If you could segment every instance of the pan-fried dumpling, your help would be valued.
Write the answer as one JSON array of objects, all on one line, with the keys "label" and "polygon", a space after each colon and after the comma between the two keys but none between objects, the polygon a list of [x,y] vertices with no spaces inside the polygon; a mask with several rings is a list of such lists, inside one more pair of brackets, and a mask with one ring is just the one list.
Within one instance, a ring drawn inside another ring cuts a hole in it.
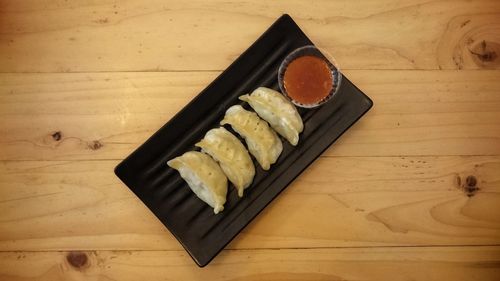
[{"label": "pan-fried dumpling", "polygon": [[249,151],[256,159],[264,170],[269,170],[271,164],[276,162],[283,149],[281,141],[277,135],[264,120],[260,119],[256,113],[245,110],[241,105],[234,105],[227,110],[224,118],[221,122],[220,125],[230,124],[233,129],[245,139]]},{"label": "pan-fried dumpling", "polygon": [[193,192],[203,201],[209,205],[214,209],[214,213],[217,214],[225,208],[223,206],[226,201],[227,187],[227,179],[220,167],[210,156],[201,152],[189,151],[180,156],[170,160],[166,163],[172,168],[178,170],[182,178],[186,181]]},{"label": "pan-fried dumpling", "polygon": [[259,87],[249,95],[240,96],[239,99],[247,102],[257,113],[261,118],[267,121],[274,130],[286,139],[293,145],[296,146],[299,140],[299,135],[303,130],[303,122],[294,105],[290,102],[280,93],[271,89],[263,87]]},{"label": "pan-fried dumpling", "polygon": [[238,139],[238,138],[221,126],[220,128],[212,129],[208,131],[202,140],[195,145],[203,149],[201,150],[208,154],[217,161],[227,177],[234,185],[238,191],[238,196],[242,198],[244,189],[248,187],[252,182],[255,172],[255,168],[252,162],[251,158],[243,144]]}]

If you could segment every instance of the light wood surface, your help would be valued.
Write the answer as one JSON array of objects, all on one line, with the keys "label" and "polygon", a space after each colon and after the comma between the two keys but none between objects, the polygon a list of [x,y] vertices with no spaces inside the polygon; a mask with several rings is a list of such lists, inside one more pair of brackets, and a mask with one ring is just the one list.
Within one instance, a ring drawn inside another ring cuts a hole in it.
[{"label": "light wood surface", "polygon": [[[500,221],[497,217],[500,186],[500,159],[491,156],[451,157],[323,157],[316,162],[277,199],[229,245],[228,249],[334,247],[445,245],[483,245],[500,243]],[[180,250],[181,246],[136,197],[121,184],[111,171],[118,161],[23,161],[5,162],[0,168],[2,189],[0,211],[2,215],[0,248],[7,250],[23,250],[30,251],[68,249],[117,249]],[[468,176],[476,176],[478,190],[467,190],[465,182]],[[44,232],[31,232],[32,227],[41,227]],[[20,210],[19,205],[31,207]],[[123,224],[131,220],[134,224]]]},{"label": "light wood surface", "polygon": [[[0,280],[421,280],[498,280],[500,273],[500,74],[500,3],[496,0],[418,1],[187,1],[35,1],[0,1]],[[113,175],[113,168],[193,98],[284,12],[289,13],[314,42],[332,52],[349,78],[375,101],[375,107],[345,134],[274,201],[207,267],[199,270],[181,246],[145,206]]]},{"label": "light wood surface", "polygon": [[[286,12],[293,16],[313,41],[332,52],[344,69],[457,69],[500,68],[499,60],[486,55],[492,52],[500,53],[500,37],[499,28],[500,6],[497,0],[483,0],[475,1],[461,0],[431,1],[427,0],[397,1],[392,0],[366,1],[339,0],[335,1],[251,1],[239,2],[195,0],[189,1],[138,0],[117,2],[113,0],[97,1],[76,0],[72,1],[48,1],[29,0],[25,1],[2,1],[2,24],[0,30],[4,44],[0,48],[0,71],[33,72],[154,71],[191,70],[223,70],[261,34],[280,15]],[[487,44],[483,51],[482,41]]]},{"label": "light wood surface", "polygon": [[[203,280],[244,281],[263,280],[267,281],[286,280],[302,281],[307,280],[389,280],[408,280],[409,275],[414,279],[431,281],[450,280],[469,280],[496,281],[500,272],[498,261],[500,247],[490,246],[473,247],[369,248],[287,249],[272,250],[262,249],[225,251],[206,268],[201,269],[194,266],[188,254],[183,251],[96,251],[84,252],[80,251],[68,252],[14,252],[0,253],[0,263],[5,265],[0,276],[4,280],[40,281],[69,280]],[[29,270],[18,271],[29,264]]]},{"label": "light wood surface", "polygon": [[[218,72],[194,72],[130,73],[113,73],[0,74],[0,107],[1,111],[0,142],[4,148],[0,152],[0,160],[122,159],[142,143],[194,97],[211,81],[218,76]],[[329,156],[467,155],[500,155],[500,70],[464,71],[448,71],[352,70],[345,72],[361,89],[370,95],[376,105],[361,121],[353,127],[333,146],[324,153]],[[59,132],[58,138],[51,136]]]}]

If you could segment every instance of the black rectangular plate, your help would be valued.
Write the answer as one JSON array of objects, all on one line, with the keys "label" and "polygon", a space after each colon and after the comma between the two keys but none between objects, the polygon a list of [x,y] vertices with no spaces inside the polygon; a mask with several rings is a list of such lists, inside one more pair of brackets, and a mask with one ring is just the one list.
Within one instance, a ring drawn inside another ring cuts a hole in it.
[{"label": "black rectangular plate", "polygon": [[291,146],[288,142],[283,141],[283,153],[269,171],[264,171],[256,164],[256,175],[251,186],[245,190],[244,198],[239,198],[234,188],[230,185],[224,211],[215,216],[212,209],[195,196],[177,172],[166,165],[167,161],[190,150],[196,150],[194,144],[201,139],[209,129],[217,127],[225,112],[231,105],[243,103],[238,100],[238,96],[252,91],[260,85],[278,89],[277,70],[282,60],[294,49],[312,43],[288,15],[283,15],[247,50],[226,70],[204,90],[141,146],[116,167],[115,173],[146,205],[175,236],[199,266],[205,266],[260,212],[328,147],[364,114],[371,108],[373,102],[344,76],[339,91],[332,100],[316,109],[299,109],[304,122],[304,130],[296,147]]}]

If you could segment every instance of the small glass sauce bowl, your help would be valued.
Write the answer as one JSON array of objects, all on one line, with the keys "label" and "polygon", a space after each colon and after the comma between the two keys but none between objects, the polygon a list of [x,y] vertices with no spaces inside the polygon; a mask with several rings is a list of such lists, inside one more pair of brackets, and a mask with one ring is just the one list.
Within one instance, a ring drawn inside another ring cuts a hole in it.
[{"label": "small glass sauce bowl", "polygon": [[336,62],[332,56],[312,45],[307,45],[293,51],[284,59],[279,68],[278,73],[278,78],[279,86],[283,94],[289,98],[295,105],[305,108],[313,108],[322,105],[334,97],[340,87],[342,76]]}]

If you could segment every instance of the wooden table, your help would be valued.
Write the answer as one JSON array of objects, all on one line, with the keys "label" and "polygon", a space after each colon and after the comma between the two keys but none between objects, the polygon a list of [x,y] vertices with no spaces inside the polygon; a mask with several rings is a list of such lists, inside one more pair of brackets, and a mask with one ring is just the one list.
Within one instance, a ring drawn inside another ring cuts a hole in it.
[{"label": "wooden table", "polygon": [[[243,2],[138,0],[120,1],[14,1],[0,0],[0,280],[435,280],[500,280],[500,1],[381,0],[377,1],[247,1]],[[289,13],[314,42],[334,53],[345,74],[376,102],[373,109],[326,152],[239,235],[207,268],[199,269],[175,239],[153,215],[113,174],[113,168],[204,88],[284,12]]]}]

